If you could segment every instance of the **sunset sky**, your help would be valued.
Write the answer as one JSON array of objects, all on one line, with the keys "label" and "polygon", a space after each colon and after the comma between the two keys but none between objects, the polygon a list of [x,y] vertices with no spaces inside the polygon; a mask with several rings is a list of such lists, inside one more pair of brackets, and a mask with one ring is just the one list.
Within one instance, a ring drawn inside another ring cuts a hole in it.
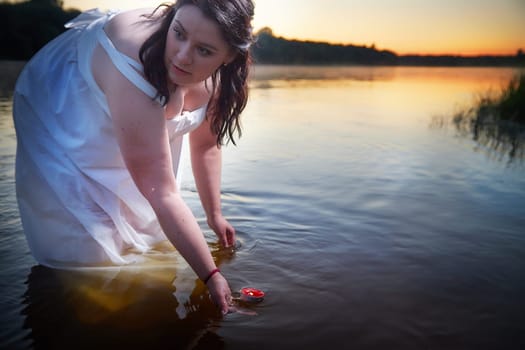
[{"label": "sunset sky", "polygon": [[[256,8],[254,26],[256,30],[266,26],[272,28],[276,35],[291,39],[311,40],[360,45],[374,45],[379,49],[389,49],[401,54],[417,53],[428,54],[461,54],[465,55],[488,54],[515,54],[519,48],[525,49],[525,0],[364,0],[255,0]],[[124,9],[155,6],[163,0],[64,0],[64,8],[73,7],[83,9],[98,7],[102,9]]]}]

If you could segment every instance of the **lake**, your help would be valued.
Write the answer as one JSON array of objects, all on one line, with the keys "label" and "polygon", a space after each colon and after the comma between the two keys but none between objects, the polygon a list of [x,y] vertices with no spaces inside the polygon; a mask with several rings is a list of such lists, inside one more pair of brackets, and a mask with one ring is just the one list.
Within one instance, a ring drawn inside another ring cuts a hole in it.
[{"label": "lake", "polygon": [[11,116],[9,92],[0,99],[0,210],[1,312],[0,348],[73,349],[77,348],[222,349],[523,349],[525,345],[525,182],[523,158],[500,143],[481,142],[447,122],[456,111],[467,108],[488,90],[500,90],[518,70],[509,68],[339,67],[256,66],[252,77],[250,101],[243,115],[243,136],[236,147],[230,145],[224,149],[223,194],[224,212],[237,229],[237,250],[221,250],[206,225],[189,169],[183,179],[182,192],[199,220],[213,254],[234,291],[249,285],[266,291],[264,302],[242,306],[242,312],[219,317],[200,282],[181,258],[167,265],[123,268],[119,270],[59,271],[37,266],[27,247],[18,215],[14,187],[14,159],[16,143]]}]

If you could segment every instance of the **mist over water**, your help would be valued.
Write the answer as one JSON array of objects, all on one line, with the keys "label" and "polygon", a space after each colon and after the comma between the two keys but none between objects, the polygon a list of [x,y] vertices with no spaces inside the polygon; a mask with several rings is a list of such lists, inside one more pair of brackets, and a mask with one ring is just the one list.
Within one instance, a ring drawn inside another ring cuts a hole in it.
[{"label": "mist over water", "polygon": [[177,254],[146,267],[90,271],[55,271],[36,265],[25,242],[16,207],[13,165],[16,145],[8,96],[0,101],[0,239],[2,328],[0,347],[35,348],[97,348],[113,346],[135,348],[247,349],[316,349],[335,346],[362,349],[519,349],[525,346],[524,328],[525,262],[525,182],[523,161],[494,153],[452,129],[433,127],[432,120],[471,103],[477,93],[505,85],[516,70],[504,68],[281,67],[256,66],[252,77],[250,101],[243,115],[244,133],[237,147],[229,146],[224,149],[223,182],[223,211],[237,229],[238,249],[221,251],[205,222],[188,164],[181,190],[197,216],[216,259],[234,291],[249,285],[266,291],[266,299],[258,305],[241,305],[241,312],[220,317],[207,295],[205,288]]}]

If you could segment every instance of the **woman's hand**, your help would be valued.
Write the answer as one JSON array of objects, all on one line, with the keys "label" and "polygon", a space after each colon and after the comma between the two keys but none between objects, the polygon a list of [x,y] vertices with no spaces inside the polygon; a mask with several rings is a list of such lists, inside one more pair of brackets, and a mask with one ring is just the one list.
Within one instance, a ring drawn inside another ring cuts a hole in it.
[{"label": "woman's hand", "polygon": [[207,220],[209,226],[216,234],[219,239],[220,243],[225,247],[230,247],[235,245],[236,238],[235,237],[235,230],[231,224],[221,215],[215,215]]},{"label": "woman's hand", "polygon": [[234,311],[231,305],[232,298],[231,297],[231,291],[229,286],[226,280],[221,273],[215,273],[209,280],[207,283],[207,286],[213,301],[220,309],[222,314],[225,315],[230,312]]}]

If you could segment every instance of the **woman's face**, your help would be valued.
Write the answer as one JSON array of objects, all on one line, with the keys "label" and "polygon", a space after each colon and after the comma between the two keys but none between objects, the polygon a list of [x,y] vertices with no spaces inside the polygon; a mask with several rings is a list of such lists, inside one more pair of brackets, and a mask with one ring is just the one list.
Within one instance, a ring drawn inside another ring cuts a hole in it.
[{"label": "woman's face", "polygon": [[176,13],[168,31],[167,35],[165,55],[165,62],[169,79],[172,83],[181,86],[186,86],[204,81],[223,64],[231,62],[234,58],[232,50],[223,37],[218,24],[214,21],[204,16],[200,9],[193,5],[183,5]]}]

